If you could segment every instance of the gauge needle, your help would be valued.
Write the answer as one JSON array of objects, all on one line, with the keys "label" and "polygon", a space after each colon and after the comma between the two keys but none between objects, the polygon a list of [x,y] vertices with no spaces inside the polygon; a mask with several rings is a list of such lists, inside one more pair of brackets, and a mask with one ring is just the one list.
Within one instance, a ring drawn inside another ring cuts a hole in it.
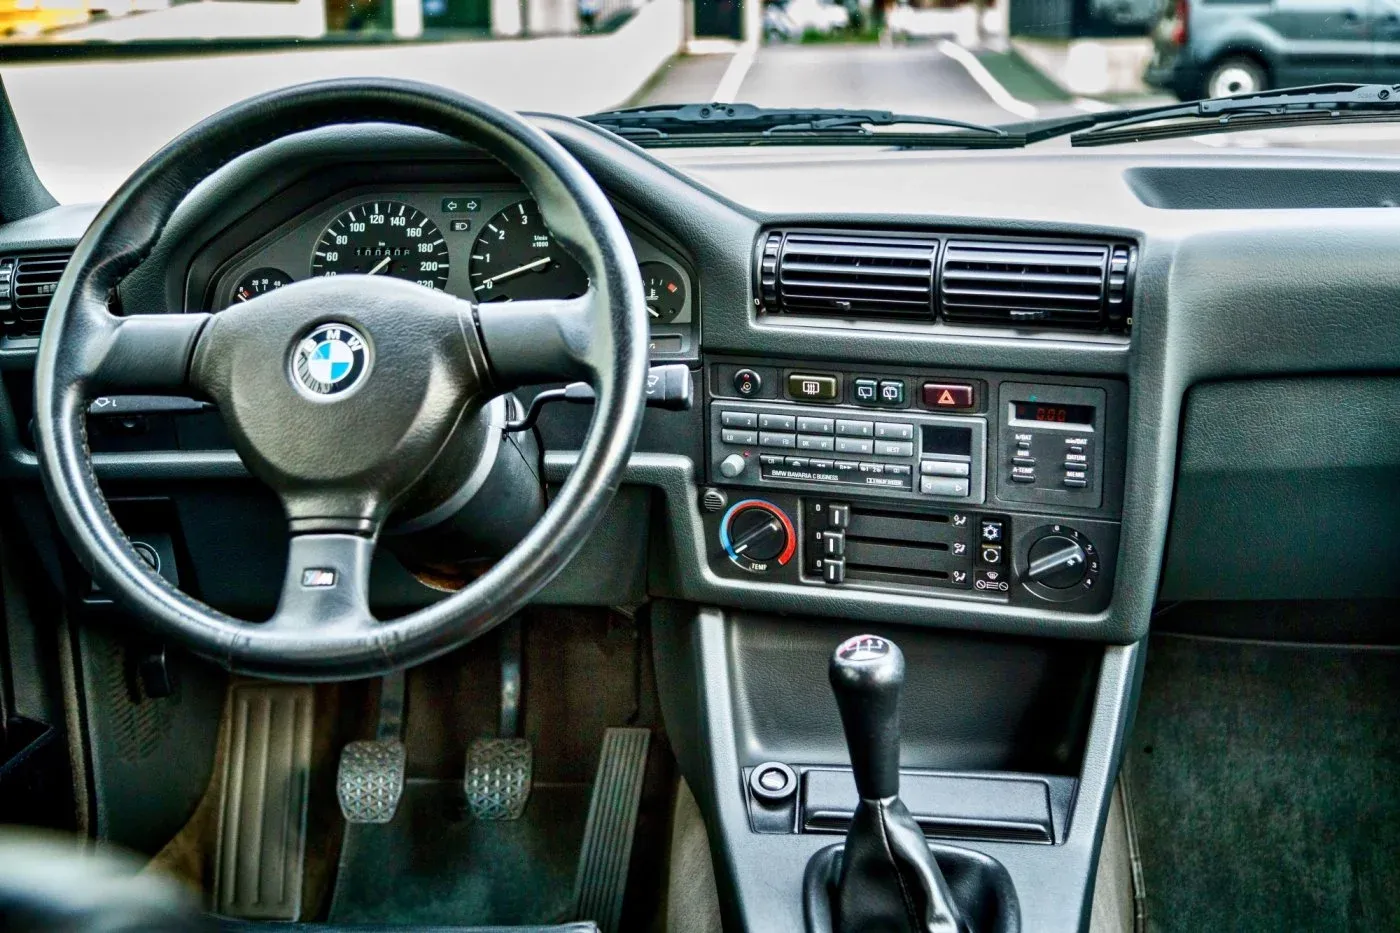
[{"label": "gauge needle", "polygon": [[372,275],[376,274],[386,267],[390,261],[391,257],[387,256],[365,274]]},{"label": "gauge needle", "polygon": [[484,285],[494,283],[537,268],[546,265],[551,262],[551,256],[543,256],[533,261],[494,276],[485,280],[482,284]]},{"label": "gauge needle", "polygon": [[653,306],[648,305],[647,308],[649,315],[654,318],[659,318],[659,311],[652,307]]}]

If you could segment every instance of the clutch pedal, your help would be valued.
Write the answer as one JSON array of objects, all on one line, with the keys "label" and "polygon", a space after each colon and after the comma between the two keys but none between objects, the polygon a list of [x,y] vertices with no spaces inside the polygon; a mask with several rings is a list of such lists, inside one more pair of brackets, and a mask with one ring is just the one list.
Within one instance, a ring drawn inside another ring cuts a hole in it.
[{"label": "clutch pedal", "polygon": [[519,621],[514,619],[500,628],[501,699],[498,738],[475,738],[468,747],[464,787],[469,812],[476,819],[486,821],[506,821],[518,819],[523,813],[531,790],[534,751],[529,740],[519,737],[523,677],[522,672],[523,638]]},{"label": "clutch pedal", "polygon": [[390,822],[396,813],[404,791],[406,754],[402,740],[405,676],[402,671],[383,677],[376,739],[349,742],[342,751],[337,772],[337,793],[341,811],[346,821],[353,824],[381,824]]}]

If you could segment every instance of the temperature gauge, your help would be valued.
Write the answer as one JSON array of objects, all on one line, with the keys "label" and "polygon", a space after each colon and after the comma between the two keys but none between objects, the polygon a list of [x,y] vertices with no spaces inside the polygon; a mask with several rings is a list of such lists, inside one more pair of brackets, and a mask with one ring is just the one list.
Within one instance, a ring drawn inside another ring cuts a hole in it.
[{"label": "temperature gauge", "polygon": [[650,324],[669,324],[684,310],[686,298],[686,287],[680,273],[668,263],[656,261],[640,263],[640,270],[644,285],[645,298]]},{"label": "temperature gauge", "polygon": [[292,281],[291,276],[277,268],[271,267],[263,267],[254,270],[243,277],[233,292],[232,303],[239,303],[251,300],[259,295],[282,287]]}]

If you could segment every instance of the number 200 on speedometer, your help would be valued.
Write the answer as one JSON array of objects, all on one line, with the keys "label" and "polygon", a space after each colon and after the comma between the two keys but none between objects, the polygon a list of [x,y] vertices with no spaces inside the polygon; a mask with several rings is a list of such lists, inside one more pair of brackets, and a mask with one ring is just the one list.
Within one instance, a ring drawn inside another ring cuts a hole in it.
[{"label": "number 200 on speedometer", "polygon": [[329,224],[316,244],[311,270],[313,276],[360,274],[392,276],[432,288],[444,289],[450,270],[447,246],[438,227],[419,211],[400,202],[374,201],[356,205],[341,214]]}]

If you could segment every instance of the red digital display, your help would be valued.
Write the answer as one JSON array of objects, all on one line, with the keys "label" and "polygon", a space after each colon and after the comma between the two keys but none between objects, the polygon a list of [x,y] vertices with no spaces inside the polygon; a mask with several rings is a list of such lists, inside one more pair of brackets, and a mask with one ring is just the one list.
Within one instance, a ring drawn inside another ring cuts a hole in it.
[{"label": "red digital display", "polygon": [[1013,403],[1015,418],[1019,420],[1052,423],[1090,426],[1093,422],[1094,409],[1090,406],[1080,405],[1059,405],[1017,401]]}]

